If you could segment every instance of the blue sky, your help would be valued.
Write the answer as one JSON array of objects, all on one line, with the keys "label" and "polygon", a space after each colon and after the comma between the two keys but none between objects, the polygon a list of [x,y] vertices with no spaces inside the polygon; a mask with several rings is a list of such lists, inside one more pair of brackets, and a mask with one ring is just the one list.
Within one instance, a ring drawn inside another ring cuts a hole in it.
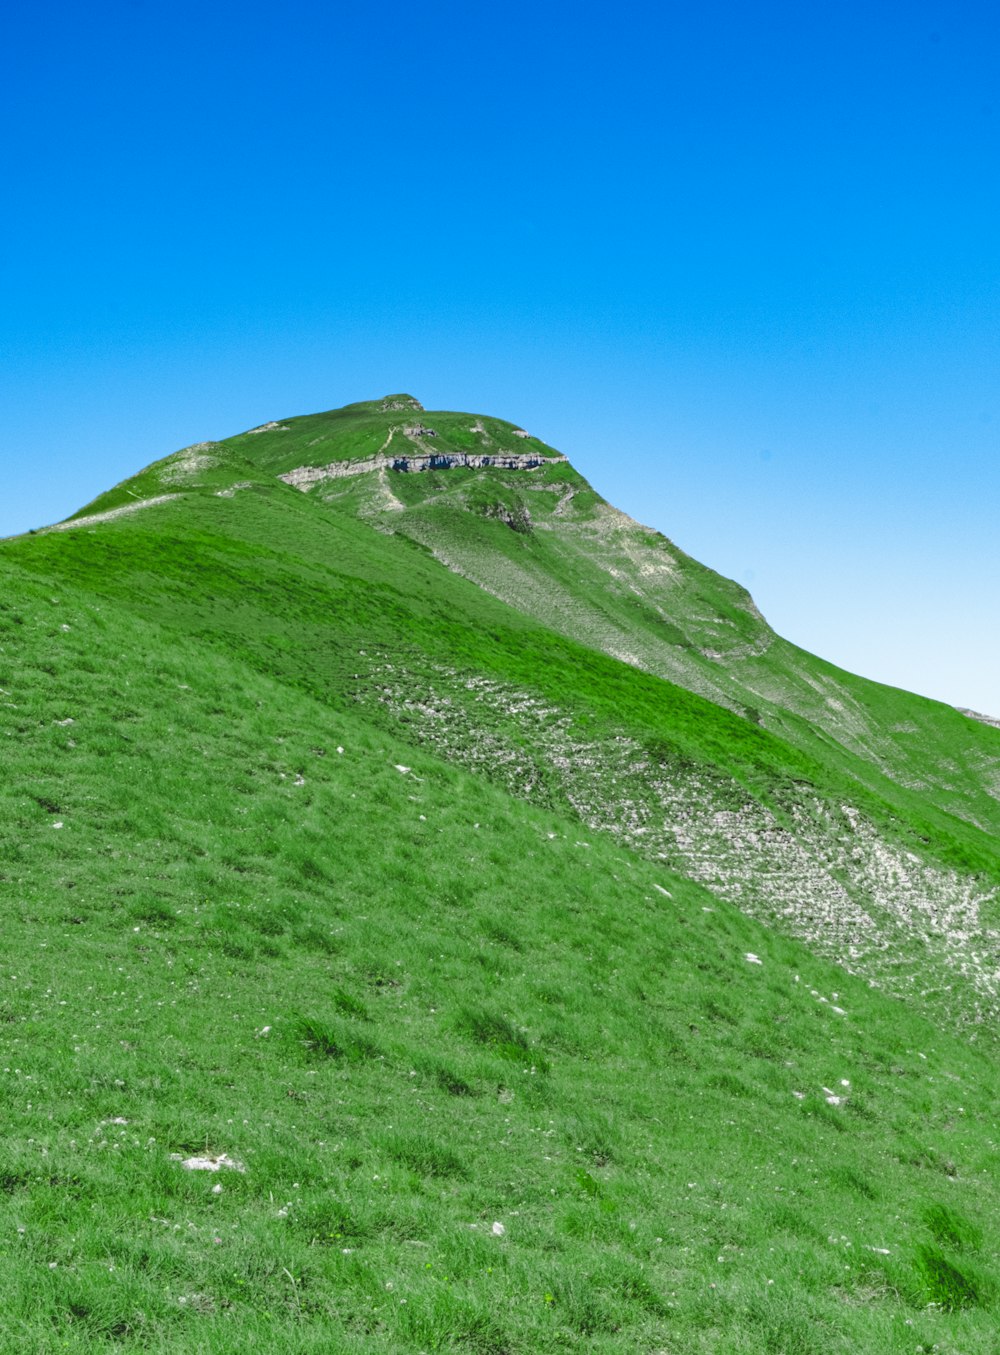
[{"label": "blue sky", "polygon": [[772,625],[809,649],[864,675],[1000,714],[1000,564],[995,525],[1000,499],[1000,98],[996,78],[1000,12],[985,4],[508,4],[110,3],[9,7],[1,24],[4,212],[0,213],[0,535],[58,519],[160,454],[262,422],[405,389],[428,405],[506,415],[561,448],[608,498],[751,589]]}]

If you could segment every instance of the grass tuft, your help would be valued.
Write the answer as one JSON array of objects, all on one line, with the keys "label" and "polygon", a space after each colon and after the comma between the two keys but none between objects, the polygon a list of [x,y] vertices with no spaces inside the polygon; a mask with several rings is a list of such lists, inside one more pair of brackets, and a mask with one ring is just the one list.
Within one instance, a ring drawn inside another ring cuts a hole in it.
[{"label": "grass tuft", "polygon": [[994,1286],[981,1275],[947,1257],[939,1247],[926,1244],[917,1249],[915,1267],[925,1301],[949,1312],[987,1305],[993,1297]]},{"label": "grass tuft", "polygon": [[288,1023],[288,1035],[296,1047],[302,1050],[308,1062],[318,1058],[355,1063],[381,1058],[382,1054],[377,1044],[336,1022],[312,1017],[297,1016]]},{"label": "grass tuft", "polygon": [[929,1205],[923,1212],[923,1221],[933,1236],[935,1242],[958,1251],[976,1252],[980,1249],[983,1239],[982,1230],[956,1209],[946,1204],[938,1202]]}]

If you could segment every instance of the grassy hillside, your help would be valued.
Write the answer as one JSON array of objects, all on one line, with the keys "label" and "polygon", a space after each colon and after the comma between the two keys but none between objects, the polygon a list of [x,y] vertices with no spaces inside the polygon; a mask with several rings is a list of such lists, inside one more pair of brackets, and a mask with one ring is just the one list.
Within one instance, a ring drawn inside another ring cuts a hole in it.
[{"label": "grassy hillside", "polygon": [[[766,724],[581,643],[445,567],[441,552],[384,522],[406,512],[384,508],[387,496],[433,506],[436,487],[515,512],[512,492],[562,499],[544,490],[576,474],[563,464],[530,472],[462,469],[414,474],[372,473],[333,480],[327,491],[305,494],[245,463],[227,470],[230,444],[217,444],[206,464],[186,453],[167,460],[117,492],[149,494],[147,507],[101,510],[64,532],[42,533],[6,546],[10,557],[45,578],[71,580],[152,620],[224,650],[338,709],[349,708],[536,803],[578,816],[589,831],[603,830],[648,857],[668,864],[888,989],[954,1023],[990,1026],[1000,1008],[999,866],[986,778],[1000,733],[939,705],[854,680],[874,709],[880,700],[924,734],[915,738],[882,725],[882,742],[904,744],[934,778],[940,749],[951,747],[967,774],[954,799],[975,803],[975,815],[957,814],[946,796],[919,788],[902,753],[890,776],[826,732],[785,711],[809,736],[792,742]],[[444,505],[437,508],[491,534],[495,574],[503,575],[512,551],[536,551],[535,539],[502,519]],[[706,603],[712,579],[751,625],[762,626],[743,591],[691,564]],[[608,596],[585,574],[574,584],[582,606],[610,607]],[[573,490],[599,518],[614,514],[591,490]],[[269,464],[283,426],[255,435]]]},{"label": "grassy hillside", "polygon": [[[307,486],[313,498],[341,515],[357,515],[385,534],[405,535],[451,569],[556,633],[687,688],[768,729],[824,763],[842,747],[850,774],[878,790],[886,777],[932,798],[938,806],[996,836],[1000,831],[1000,733],[932,701],[861,679],[800,650],[774,634],[744,589],[690,558],[664,537],[634,522],[607,504],[566,462],[532,472],[463,469],[407,475],[392,472],[321,480]],[[515,426],[486,416],[422,410],[412,396],[398,395],[309,416],[279,420],[220,442],[200,444],[164,459],[81,510],[81,515],[131,509],[149,499],[187,493],[228,493],[274,486],[276,478],[308,467],[340,473],[377,455],[559,455]]]},{"label": "grassy hillside", "polygon": [[[992,1066],[981,1053],[673,874],[408,746],[215,648],[63,585],[43,587],[8,567],[2,626],[4,753],[2,868],[9,912],[2,1000],[6,1112],[2,1182],[5,1349],[635,1351],[994,1351],[997,1182]],[[225,1154],[239,1166],[186,1171],[184,1159]]]},{"label": "grassy hillside", "polygon": [[[610,507],[566,462],[528,474],[494,469],[332,479],[307,486],[321,502],[361,516],[384,532],[403,534],[431,551],[439,560],[550,629],[699,693],[825,760],[831,738],[873,772],[932,795],[950,812],[994,833],[1000,830],[1000,739],[946,706],[854,677],[790,645],[771,631],[744,589],[688,557],[670,542]],[[89,504],[77,517],[134,507],[155,496],[272,486],[276,477],[303,468],[349,469],[383,452],[392,455],[559,454],[513,425],[487,416],[424,411],[411,395],[397,395],[311,416],[278,420],[221,442],[198,444],[158,463]]]},{"label": "grassy hillside", "polygon": [[[921,730],[930,775],[947,748],[958,766],[953,800],[920,790],[905,759],[882,768],[827,731],[787,736],[800,715],[732,710],[738,658],[698,660],[730,675],[717,701],[605,652],[606,646],[476,583],[469,558],[551,571],[552,586],[620,622],[628,600],[594,584],[601,557],[586,533],[612,513],[569,466],[334,477],[306,495],[280,481],[312,439],[327,439],[314,464],[371,456],[371,442],[411,415],[460,452],[465,434],[523,452],[513,424],[419,411],[393,396],[167,457],[91,506],[72,526],[0,546],[1,882],[9,919],[0,1005],[6,1105],[0,1172],[5,1298],[0,1350],[645,1352],[946,1352],[995,1355],[1000,1278],[995,1059],[996,841],[988,822],[990,761],[1000,732],[848,676],[892,752],[901,704]],[[658,608],[697,593],[752,638],[767,633],[744,593],[690,561],[680,591],[656,593]],[[632,562],[639,576],[673,546],[654,537]],[[559,536],[570,508],[578,540]]]},{"label": "grassy hillside", "polygon": [[938,805],[996,834],[1000,831],[1000,740],[947,706],[855,677],[775,636],[744,589],[690,558],[674,544],[613,509],[569,466],[550,466],[530,475],[493,469],[392,476],[392,499],[368,490],[368,502],[358,502],[359,490],[340,479],[312,490],[333,506],[349,498],[384,530],[404,534],[427,547],[450,568],[559,633],[703,695],[825,761],[832,741],[848,752],[853,771],[874,786],[886,777],[933,796]]}]

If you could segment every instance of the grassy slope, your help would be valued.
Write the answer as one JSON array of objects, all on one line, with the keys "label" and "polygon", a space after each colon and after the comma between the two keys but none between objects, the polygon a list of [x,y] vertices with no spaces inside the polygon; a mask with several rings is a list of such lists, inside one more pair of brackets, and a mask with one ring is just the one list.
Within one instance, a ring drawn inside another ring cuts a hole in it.
[{"label": "grassy slope", "polygon": [[[4,770],[0,865],[8,915],[2,992],[5,1119],[1,1202],[4,1350],[533,1351],[836,1352],[995,1352],[998,1192],[993,1068],[982,1054],[666,872],[415,750],[311,694],[323,670],[295,684],[276,614],[264,609],[274,672],[267,676],[247,635],[226,649],[193,633],[215,595],[220,620],[255,579],[265,604],[279,567],[265,551],[244,576],[216,538],[211,561],[186,537],[191,569],[161,572],[176,552],[169,508],[106,529],[6,551],[0,637]],[[238,1158],[245,1172],[187,1173],[171,1156],[210,1151]],[[131,559],[133,607],[110,601],[122,552]],[[167,626],[147,618],[155,579],[178,608]],[[304,563],[294,618],[313,641]],[[56,577],[54,550],[87,589]],[[744,726],[748,748],[768,748],[767,736]],[[348,630],[365,620],[338,606]],[[383,604],[386,582],[366,581]]]},{"label": "grassy slope", "polygon": [[[829,798],[848,796],[914,850],[1000,879],[1000,866],[993,837],[941,809],[926,797],[861,766],[832,739],[818,740],[811,754],[701,698],[555,634],[443,569],[430,555],[403,537],[386,537],[336,504],[326,505],[271,480],[226,499],[201,491],[99,527],[19,539],[4,546],[4,554],[47,577],[67,579],[120,599],[142,614],[198,634],[332,702],[350,701],[369,678],[361,651],[390,651],[405,668],[444,662],[532,688],[544,696],[576,707],[594,729],[626,727],[677,758],[704,763],[774,803],[796,782],[808,782]],[[997,732],[956,715],[954,719],[987,741]],[[501,539],[515,535],[497,522],[493,525]]]},{"label": "grassy slope", "polygon": [[[381,526],[408,535],[546,626],[592,647],[630,655],[636,664],[765,725],[821,763],[836,759],[845,771],[882,795],[886,776],[932,799],[949,814],[1000,835],[1000,732],[969,720],[941,704],[850,675],[776,637],[757,612],[745,590],[687,556],[666,539],[614,514],[570,466],[559,466],[528,475],[491,471],[393,476],[393,493],[407,511],[381,513]],[[194,449],[204,465],[184,474],[182,452],[165,459],[89,504],[80,514],[133,506],[144,497],[192,488],[204,493],[239,481],[264,488],[276,475],[297,467],[370,456],[407,425],[433,427],[437,437],[422,440],[436,451],[553,451],[539,440],[514,437],[514,425],[484,416],[382,407],[413,399],[404,395],[292,419]],[[346,511],[370,510],[371,489],[345,480],[313,491]],[[513,532],[487,513],[496,506],[529,510],[538,528],[530,533]],[[395,451],[417,449],[400,434],[392,444]]]},{"label": "grassy slope", "polygon": [[[690,558],[665,538],[611,512],[589,486],[569,468],[554,467],[540,473],[454,472],[393,477],[393,492],[407,507],[379,514],[380,525],[420,541],[457,570],[559,633],[610,653],[697,692],[766,727],[824,762],[838,744],[849,756],[841,761],[874,787],[887,777],[932,795],[938,805],[1000,835],[1000,733],[969,720],[948,706],[851,675],[777,637],[762,619],[745,590]],[[530,513],[532,531],[510,531],[494,514],[501,505],[509,515]],[[351,494],[336,485],[337,502]],[[559,499],[569,489],[572,502]]]},{"label": "grassy slope", "polygon": [[[843,803],[855,803],[902,851],[980,876],[983,895],[1000,876],[996,845],[989,836],[884,777],[875,793],[858,784],[850,757],[833,741],[823,762],[706,700],[557,635],[457,577],[405,537],[385,536],[338,501],[329,505],[270,479],[225,497],[189,487],[183,497],[94,527],[24,538],[4,546],[4,553],[48,579],[73,581],[185,635],[192,634],[340,709],[358,706],[405,737],[420,738],[419,721],[402,725],[380,705],[385,656],[414,689],[440,684],[442,664],[533,694],[572,716],[575,736],[613,747],[624,730],[670,778],[711,776],[717,802],[705,812],[736,808],[748,796],[790,827],[805,794],[836,810]],[[914,998],[942,1019],[981,1026],[995,999],[977,996],[937,938],[923,930],[888,931],[860,971]],[[564,777],[542,766],[532,777],[531,798],[568,814],[579,806]],[[767,891],[751,910],[797,935],[816,936],[816,924],[799,925]],[[531,733],[508,721],[502,736],[531,756]],[[468,712],[467,744],[476,752],[481,704]],[[835,935],[822,926],[819,945],[828,955],[844,954]],[[978,932],[963,950],[989,948]],[[809,910],[809,884],[803,878],[799,892]],[[984,909],[980,929],[992,920]]]},{"label": "grassy slope", "polygon": [[[199,444],[155,463],[81,508],[74,518],[129,505],[142,498],[184,487],[190,476],[176,473],[187,452],[198,458],[196,481],[202,488],[224,486],[239,476],[254,482],[270,482],[277,475],[303,465],[323,465],[333,461],[350,461],[372,456],[384,445],[392,428],[432,424],[436,437],[426,445],[438,452],[475,452],[494,450],[552,455],[554,451],[535,437],[514,437],[515,425],[491,417],[441,412],[430,413],[382,409],[383,401],[371,401],[317,414],[275,421],[273,430],[269,424],[222,441]],[[402,439],[392,450],[417,450]],[[474,433],[469,421],[478,421],[483,431]]]}]

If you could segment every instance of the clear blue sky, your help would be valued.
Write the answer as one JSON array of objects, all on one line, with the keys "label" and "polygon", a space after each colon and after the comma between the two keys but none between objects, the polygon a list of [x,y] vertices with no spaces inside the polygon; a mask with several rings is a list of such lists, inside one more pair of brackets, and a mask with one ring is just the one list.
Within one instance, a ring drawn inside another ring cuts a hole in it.
[{"label": "clear blue sky", "polygon": [[0,277],[0,535],[58,519],[150,460],[195,440],[404,388],[432,406],[509,416],[564,450],[607,497],[751,589],[769,620],[788,637],[857,672],[1000,715],[1000,315],[999,12],[994,4],[549,4],[115,3],[8,6],[2,22]]}]

